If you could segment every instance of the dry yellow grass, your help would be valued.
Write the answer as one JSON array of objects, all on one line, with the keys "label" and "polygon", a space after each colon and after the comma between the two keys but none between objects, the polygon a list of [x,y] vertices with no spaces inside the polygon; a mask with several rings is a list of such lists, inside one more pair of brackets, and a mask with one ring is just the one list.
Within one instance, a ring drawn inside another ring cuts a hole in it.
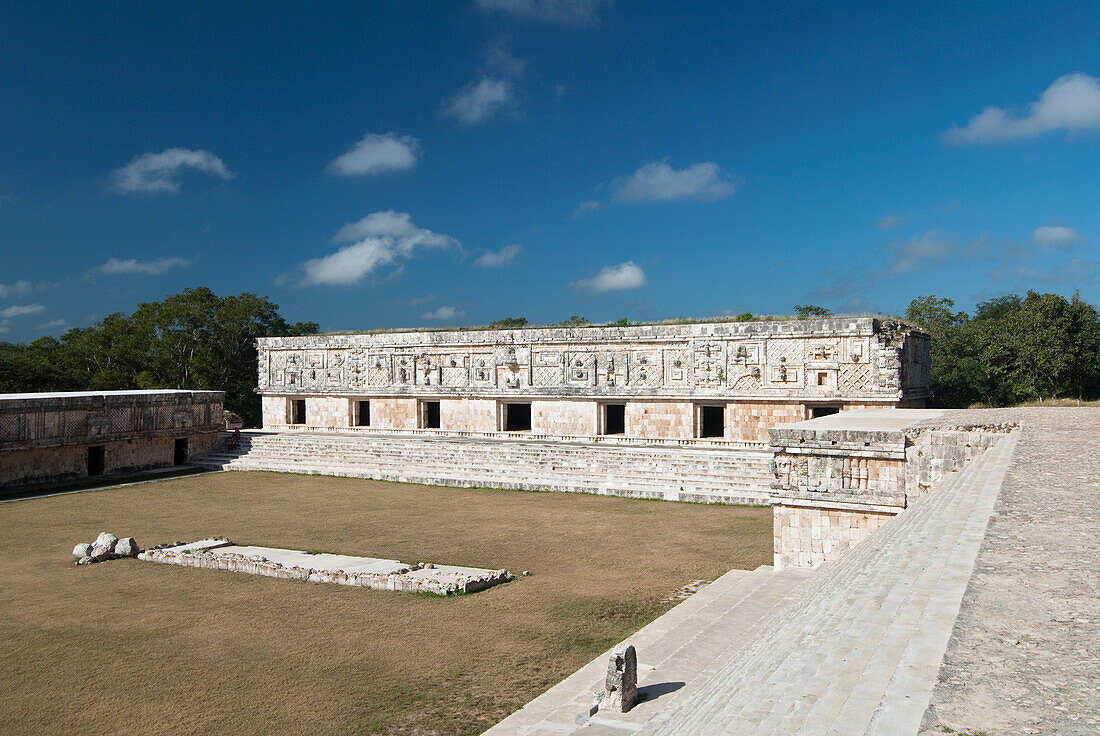
[{"label": "dry yellow grass", "polygon": [[[477,734],[667,608],[661,601],[692,579],[713,579],[733,567],[751,568],[770,562],[770,510],[651,502],[571,494],[449,489],[349,479],[258,473],[224,473],[0,505],[0,679],[0,732],[70,734],[84,732],[277,734],[281,733]],[[469,596],[441,598],[291,581],[123,560],[80,568],[71,564],[70,549],[102,530],[134,536],[141,545],[224,534],[236,542],[526,571],[533,575]]]}]

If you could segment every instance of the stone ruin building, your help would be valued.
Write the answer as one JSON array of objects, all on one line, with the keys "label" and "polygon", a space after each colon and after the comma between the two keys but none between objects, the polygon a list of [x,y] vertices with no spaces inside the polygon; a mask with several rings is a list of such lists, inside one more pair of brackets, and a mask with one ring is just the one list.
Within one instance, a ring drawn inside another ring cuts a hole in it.
[{"label": "stone ruin building", "polygon": [[442,434],[527,435],[548,439],[617,437],[678,441],[689,444],[768,443],[768,428],[851,409],[923,407],[930,394],[929,336],[895,322],[861,318],[624,326],[553,327],[500,330],[390,332],[259,338],[259,374],[264,429],[306,428]]},{"label": "stone ruin building", "polygon": [[13,394],[0,394],[0,486],[50,482],[179,465],[214,448],[223,425],[223,391],[146,390],[142,391],[101,391]]}]

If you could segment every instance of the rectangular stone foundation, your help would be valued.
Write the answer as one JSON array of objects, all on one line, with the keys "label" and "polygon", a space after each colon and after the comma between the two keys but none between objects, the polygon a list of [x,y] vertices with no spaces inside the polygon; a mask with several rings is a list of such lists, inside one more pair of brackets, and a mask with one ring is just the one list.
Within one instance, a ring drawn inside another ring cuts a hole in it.
[{"label": "rectangular stone foundation", "polygon": [[383,590],[425,593],[444,595],[476,592],[513,579],[509,571],[432,564],[428,563],[406,564],[393,560],[324,553],[313,554],[289,549],[234,545],[227,540],[206,539],[197,542],[149,549],[138,554],[139,560],[184,566],[246,573],[291,580],[330,583]]}]

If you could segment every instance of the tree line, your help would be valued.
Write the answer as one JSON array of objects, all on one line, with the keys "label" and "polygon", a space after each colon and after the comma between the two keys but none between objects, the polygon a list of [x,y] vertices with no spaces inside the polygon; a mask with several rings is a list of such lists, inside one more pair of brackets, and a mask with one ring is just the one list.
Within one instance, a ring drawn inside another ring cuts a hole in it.
[{"label": "tree line", "polygon": [[[159,302],[143,303],[131,315],[111,314],[90,327],[71,329],[58,338],[44,337],[25,345],[0,342],[0,393],[82,390],[115,390],[167,388],[223,390],[226,394],[225,405],[252,426],[260,424],[260,400],[256,392],[256,337],[314,334],[319,326],[312,322],[287,323],[269,298],[247,293],[220,298],[207,288],[192,288]],[[979,303],[973,316],[955,309],[953,300],[932,295],[913,299],[904,315],[907,321],[932,335],[932,380],[936,406],[963,407],[977,404],[999,406],[1057,398],[1100,399],[1100,318],[1096,308],[1079,298],[1029,291],[1025,297],[1010,295]],[[525,317],[508,317],[491,324],[502,328],[527,326]],[[829,310],[811,305],[799,305],[799,317],[807,318]],[[586,325],[589,320],[575,316],[559,324],[566,326]]]},{"label": "tree line", "polygon": [[220,298],[207,288],[191,288],[159,302],[143,303],[131,314],[113,313],[90,327],[71,329],[58,338],[44,337],[25,345],[0,342],[0,393],[15,392],[152,389],[204,389],[225,391],[225,407],[241,416],[248,426],[260,426],[260,397],[254,392],[257,385],[256,337],[313,334],[320,328],[313,322],[288,323],[279,315],[278,306],[265,297],[247,293]]},{"label": "tree line", "polygon": [[963,407],[974,405],[999,406],[1061,398],[1092,400],[1100,398],[1100,319],[1096,308],[1075,294],[1072,298],[1029,290],[1025,296],[1009,295],[979,303],[972,317],[963,311],[955,311],[953,300],[930,295],[912,300],[904,317],[930,334],[932,359],[931,372],[936,406]]}]

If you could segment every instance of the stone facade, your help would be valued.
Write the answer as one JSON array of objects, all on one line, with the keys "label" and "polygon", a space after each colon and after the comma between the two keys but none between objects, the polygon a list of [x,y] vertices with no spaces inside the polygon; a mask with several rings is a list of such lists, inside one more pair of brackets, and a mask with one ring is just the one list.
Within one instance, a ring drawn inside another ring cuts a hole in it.
[{"label": "stone facade", "polygon": [[938,483],[948,473],[957,471],[1000,439],[1013,427],[996,425],[977,427],[928,426],[942,411],[859,411],[770,429],[773,466],[772,498],[774,525],[774,563],[776,567],[815,567],[845,552],[903,510]]},{"label": "stone facade", "polygon": [[[259,339],[259,383],[265,428],[307,427],[483,433],[523,431],[547,437],[585,437],[611,433],[658,439],[764,443],[770,426],[855,407],[921,406],[930,394],[928,338],[925,334],[872,318],[839,318],[819,320],[710,323],[703,324],[317,335]],[[510,423],[508,404],[528,404],[511,410],[525,419]],[[369,401],[369,423],[359,419]]]},{"label": "stone facade", "polygon": [[27,394],[0,394],[0,485],[14,485],[78,478],[95,475],[171,466],[188,457],[211,451],[217,442],[219,430],[223,427],[223,393],[215,391],[122,391]]}]

